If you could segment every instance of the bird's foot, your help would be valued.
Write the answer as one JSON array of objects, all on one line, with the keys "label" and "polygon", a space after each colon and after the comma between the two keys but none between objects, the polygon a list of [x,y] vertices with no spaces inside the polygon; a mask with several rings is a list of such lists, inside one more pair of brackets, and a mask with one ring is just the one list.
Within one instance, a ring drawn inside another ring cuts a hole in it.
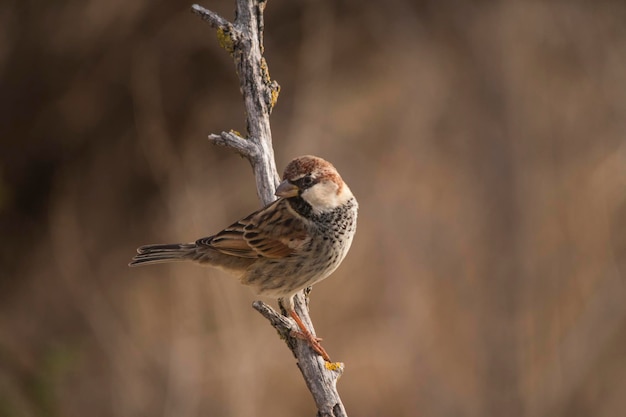
[{"label": "bird's foot", "polygon": [[290,312],[291,317],[295,320],[297,324],[301,331],[292,331],[291,334],[294,337],[307,341],[312,349],[321,356],[327,362],[332,362],[328,354],[325,350],[321,345],[321,338],[318,338],[312,335],[310,331],[305,327],[302,321],[295,311]]}]

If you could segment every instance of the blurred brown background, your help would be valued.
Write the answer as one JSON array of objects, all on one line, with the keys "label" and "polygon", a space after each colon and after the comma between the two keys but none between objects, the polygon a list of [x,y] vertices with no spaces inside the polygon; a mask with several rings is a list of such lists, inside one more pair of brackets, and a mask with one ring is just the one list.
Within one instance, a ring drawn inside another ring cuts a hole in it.
[{"label": "blurred brown background", "polygon": [[[312,315],[330,356],[347,364],[339,388],[350,416],[622,416],[626,405],[626,2],[480,2],[391,0],[383,2],[270,0],[266,14],[266,55],[272,76],[283,88],[272,118],[275,149],[280,170],[294,156],[311,152],[334,162],[361,203],[359,231],[351,253],[336,274],[312,292]],[[243,108],[230,56],[218,46],[213,30],[189,12],[189,1],[56,1],[9,0],[0,4],[0,416],[313,416],[316,410],[290,354],[271,327],[249,306],[255,297],[247,288],[213,270],[182,264],[129,270],[126,265],[139,244],[189,241],[212,233],[258,207],[251,170],[242,158],[207,144],[206,134],[231,129],[245,131]],[[233,0],[213,0],[202,4],[232,19]]]}]

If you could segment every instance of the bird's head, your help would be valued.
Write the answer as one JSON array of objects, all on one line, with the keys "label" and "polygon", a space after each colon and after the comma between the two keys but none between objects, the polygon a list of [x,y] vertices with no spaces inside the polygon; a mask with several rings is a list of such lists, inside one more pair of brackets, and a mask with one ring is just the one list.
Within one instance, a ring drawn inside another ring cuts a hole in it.
[{"label": "bird's head", "polygon": [[309,204],[315,213],[321,213],[331,211],[345,204],[354,196],[332,164],[318,157],[308,155],[293,159],[286,167],[283,176],[283,180],[276,190],[276,196],[284,198],[300,198]]}]

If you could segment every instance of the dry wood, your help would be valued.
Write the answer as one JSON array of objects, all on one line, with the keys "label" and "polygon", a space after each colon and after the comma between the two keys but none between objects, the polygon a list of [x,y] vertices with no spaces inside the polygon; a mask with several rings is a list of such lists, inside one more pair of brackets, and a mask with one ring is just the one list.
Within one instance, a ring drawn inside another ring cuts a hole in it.
[{"label": "dry wood", "polygon": [[[220,45],[230,53],[234,60],[246,111],[247,121],[247,137],[245,138],[233,131],[209,135],[209,140],[216,145],[228,147],[248,159],[253,168],[259,197],[264,206],[275,199],[274,192],[279,181],[274,158],[269,117],[278,96],[279,88],[278,84],[270,79],[267,64],[263,56],[263,11],[267,2],[263,0],[236,0],[236,16],[233,24],[213,12],[198,5],[192,5],[192,11],[216,29]],[[257,300],[252,306],[263,315],[279,333],[296,358],[298,366],[313,397],[318,409],[317,416],[330,417],[347,416],[337,390],[336,383],[343,372],[343,364],[326,362],[312,350],[306,341],[292,336],[293,332],[299,330],[293,320],[278,313],[270,306]],[[308,293],[301,292],[295,296],[295,310],[314,336],[315,334],[308,310]]]}]

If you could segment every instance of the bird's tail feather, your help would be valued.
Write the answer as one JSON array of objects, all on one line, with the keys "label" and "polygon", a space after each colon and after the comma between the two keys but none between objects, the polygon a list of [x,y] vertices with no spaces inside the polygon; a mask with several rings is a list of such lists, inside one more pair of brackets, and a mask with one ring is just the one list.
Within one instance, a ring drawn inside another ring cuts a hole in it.
[{"label": "bird's tail feather", "polygon": [[134,256],[128,266],[137,266],[151,264],[171,262],[182,261],[193,259],[196,252],[197,247],[195,243],[190,243],[188,244],[157,244],[141,246],[141,247],[137,249],[138,254]]}]

